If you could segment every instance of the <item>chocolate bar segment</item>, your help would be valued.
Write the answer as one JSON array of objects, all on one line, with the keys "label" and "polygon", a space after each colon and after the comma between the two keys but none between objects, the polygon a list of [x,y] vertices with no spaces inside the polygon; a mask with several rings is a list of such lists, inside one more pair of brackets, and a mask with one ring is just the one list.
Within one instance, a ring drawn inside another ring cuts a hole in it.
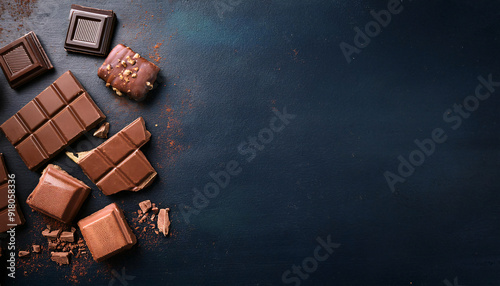
[{"label": "chocolate bar segment", "polygon": [[104,208],[85,218],[84,218],[77,223],[79,227],[87,245],[95,261],[99,262],[125,250],[130,249],[137,242],[136,237],[133,233],[128,224],[121,209],[114,203],[112,203]]},{"label": "chocolate bar segment", "polygon": [[34,32],[29,32],[29,33],[0,49],[0,66],[4,73],[11,88],[16,88],[30,81],[36,77],[54,68],[51,63],[43,48]]},{"label": "chocolate bar segment", "polygon": [[33,209],[39,212],[56,219],[66,224],[70,224],[86,199],[90,193],[91,189],[82,182],[67,173],[57,166],[49,164],[42,174],[39,183],[34,190],[28,197],[26,203]]},{"label": "chocolate bar segment", "polygon": [[100,56],[105,56],[109,50],[113,31],[116,19],[115,13],[111,10],[105,10],[81,6],[74,4],[71,6],[70,17],[70,21],[64,46],[65,50],[72,52],[76,52]]},{"label": "chocolate bar segment", "polygon": [[[0,153],[0,233],[4,232],[15,226],[24,224],[25,220],[15,195],[9,194],[9,184],[8,171],[7,171],[3,154]],[[9,211],[15,215],[9,217]],[[11,208],[9,210],[9,203]]]},{"label": "chocolate bar segment", "polygon": [[125,95],[134,100],[139,101],[143,100],[146,96],[147,92],[152,89],[160,68],[142,57],[129,48],[121,44],[119,44],[111,51],[101,67],[98,69],[98,76],[106,82],[106,86],[111,86],[114,91],[120,96]]},{"label": "chocolate bar segment", "polygon": [[80,166],[84,172],[98,187],[105,195],[109,195],[117,193],[121,191],[132,191],[136,192],[150,185],[156,177],[157,173],[139,148],[149,141],[151,136],[150,132],[146,130],[144,118],[140,117],[99,146],[91,151],[74,154],[67,152],[66,154]]},{"label": "chocolate bar segment", "polygon": [[8,139],[14,146],[29,169],[34,170],[38,168],[54,157],[62,150],[85,132],[93,128],[106,117],[71,72],[67,71],[51,85],[4,123],[0,127]]}]

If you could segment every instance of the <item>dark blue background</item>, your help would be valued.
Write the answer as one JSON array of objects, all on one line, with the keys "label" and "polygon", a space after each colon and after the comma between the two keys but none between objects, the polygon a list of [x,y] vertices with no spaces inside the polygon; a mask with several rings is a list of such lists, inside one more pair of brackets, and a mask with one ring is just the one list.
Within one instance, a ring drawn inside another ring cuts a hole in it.
[{"label": "dark blue background", "polygon": [[[71,2],[50,0],[27,3],[32,14],[13,16],[2,8],[0,44],[5,45],[30,30],[36,31],[56,70],[15,91],[9,88],[4,77],[0,77],[0,123],[5,121],[69,68],[76,76],[106,114],[113,134],[139,116],[143,116],[153,137],[143,150],[160,175],[152,187],[138,193],[123,193],[106,198],[75,165],[61,155],[54,161],[94,189],[77,218],[82,218],[114,201],[123,208],[130,223],[140,201],[149,199],[171,209],[172,236],[140,235],[137,247],[103,263],[85,262],[86,276],[78,278],[80,284],[109,285],[113,269],[136,277],[128,285],[283,285],[282,274],[312,255],[320,237],[342,245],[300,285],[448,285],[456,276],[460,285],[498,285],[500,281],[500,183],[498,110],[500,106],[498,90],[455,130],[441,118],[445,111],[474,93],[478,76],[490,74],[500,82],[499,61],[500,2],[494,1],[439,0],[435,1],[402,1],[403,11],[348,64],[338,45],[343,41],[353,45],[354,27],[364,28],[373,19],[369,11],[387,9],[387,1],[298,1],[211,1],[78,1],[82,5],[115,10],[118,20],[112,46],[122,42],[149,59],[156,58],[161,69],[160,85],[143,104],[116,97],[96,75],[103,58],[66,53],[63,48]],[[10,171],[18,176],[17,190],[28,223],[17,230],[18,247],[26,248],[33,242],[45,243],[39,234],[47,220],[23,203],[37,183],[40,174],[29,171],[5,137],[0,139],[0,149],[5,155]],[[406,158],[416,147],[413,140],[429,138],[436,127],[444,129],[448,138],[414,173],[392,193],[383,175],[385,171],[397,172],[399,154]],[[187,224],[181,212],[183,204],[193,207],[194,188],[200,189],[211,180],[209,172],[222,170],[231,159],[240,162],[243,171]],[[71,267],[57,265],[46,258],[29,258],[40,266],[18,265],[17,285],[67,285]],[[250,162],[236,150],[239,144],[269,125],[273,108],[284,109],[297,116]],[[84,138],[71,147],[81,152],[103,142]],[[234,7],[219,16],[215,3],[234,3]]]}]

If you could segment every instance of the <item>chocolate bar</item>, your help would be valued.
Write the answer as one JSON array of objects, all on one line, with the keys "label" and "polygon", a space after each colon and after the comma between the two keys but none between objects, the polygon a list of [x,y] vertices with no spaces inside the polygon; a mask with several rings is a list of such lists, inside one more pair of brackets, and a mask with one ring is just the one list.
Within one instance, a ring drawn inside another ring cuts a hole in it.
[{"label": "chocolate bar", "polygon": [[43,172],[38,185],[28,197],[26,203],[33,209],[41,213],[56,219],[66,224],[70,224],[81,207],[83,203],[90,193],[91,189],[82,182],[68,174],[59,167],[55,165],[49,164]]},{"label": "chocolate bar", "polygon": [[144,118],[140,117],[99,146],[90,151],[74,154],[69,152],[65,153],[81,167],[84,172],[98,187],[105,195],[109,195],[117,193],[121,191],[132,191],[136,192],[150,185],[156,177],[157,173],[139,148],[149,141],[151,136],[150,132],[146,130]]},{"label": "chocolate bar", "polygon": [[111,10],[105,10],[81,6],[74,4],[71,6],[70,17],[70,23],[68,29],[64,46],[65,50],[72,52],[76,52],[100,56],[105,56],[109,50],[113,31],[116,19],[115,13]]},{"label": "chocolate bar", "polygon": [[98,76],[105,81],[107,87],[111,86],[118,96],[126,95],[133,100],[140,101],[146,97],[147,92],[152,89],[160,68],[149,61],[143,58],[137,53],[122,44],[118,44],[110,53],[98,71]]},{"label": "chocolate bar", "polygon": [[105,116],[82,86],[70,71],[67,71],[51,85],[26,105],[22,109],[0,126],[7,138],[15,148],[29,169],[34,170],[38,168],[54,157],[67,146],[73,142],[85,132],[93,128],[105,118]]},{"label": "chocolate bar", "polygon": [[137,243],[136,237],[133,233],[128,224],[121,209],[114,203],[113,203],[83,219],[78,222],[79,227],[87,245],[95,261],[99,262],[130,248]]},{"label": "chocolate bar", "polygon": [[[9,178],[4,159],[3,154],[0,153],[0,233],[4,232],[15,226],[24,224],[25,220],[17,200],[14,195],[9,193]],[[9,217],[9,211],[15,215]],[[9,210],[9,203],[12,206]]]},{"label": "chocolate bar", "polygon": [[11,88],[16,88],[30,81],[36,77],[44,73],[53,68],[53,67],[48,57],[34,32],[29,32],[29,33],[0,49],[0,66],[2,69]]}]

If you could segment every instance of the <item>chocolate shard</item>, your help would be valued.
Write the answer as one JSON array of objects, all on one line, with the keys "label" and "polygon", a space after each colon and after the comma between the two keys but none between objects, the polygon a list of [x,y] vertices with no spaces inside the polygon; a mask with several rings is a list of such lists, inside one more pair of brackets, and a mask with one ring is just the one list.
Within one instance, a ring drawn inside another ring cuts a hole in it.
[{"label": "chocolate shard", "polygon": [[46,237],[48,239],[54,241],[52,240],[57,240],[61,232],[61,229],[52,230],[46,229],[42,231],[42,236]]},{"label": "chocolate shard", "polygon": [[109,195],[124,191],[139,191],[150,185],[156,177],[157,173],[139,148],[149,141],[151,136],[150,132],[146,130],[144,118],[140,117],[99,146],[91,151],[78,153],[74,154],[69,152],[65,153],[81,167],[84,172],[97,186],[105,195]]},{"label": "chocolate shard", "polygon": [[67,242],[74,242],[75,240],[75,233],[76,229],[74,228],[72,228],[71,231],[63,231],[60,236],[60,241]]},{"label": "chocolate shard", "polygon": [[139,203],[139,207],[140,207],[142,212],[144,213],[148,212],[151,209],[152,205],[151,207],[151,202],[150,200],[146,200],[144,201],[143,201]]},{"label": "chocolate shard", "polygon": [[67,71],[46,89],[26,105],[22,109],[0,126],[2,130],[30,170],[36,170],[53,158],[66,147],[87,131],[92,129],[106,117],[71,72]]},{"label": "chocolate shard", "polygon": [[98,70],[98,76],[106,82],[106,86],[111,86],[118,96],[126,95],[130,98],[139,101],[144,100],[148,91],[154,88],[153,87],[160,69],[158,66],[145,59],[128,47],[121,44],[118,44],[110,53],[102,65]]},{"label": "chocolate shard", "polygon": [[156,215],[157,213],[158,215],[159,209],[159,208],[155,206],[153,206],[151,210],[152,210],[152,213]]},{"label": "chocolate shard", "polygon": [[164,234],[164,236],[167,236],[169,232],[170,222],[168,212],[171,210],[168,208],[164,209],[160,209],[158,216],[158,218],[157,225],[160,232]]},{"label": "chocolate shard", "polygon": [[56,219],[67,224],[71,223],[79,210],[90,193],[90,188],[84,183],[68,174],[59,167],[55,165],[49,164],[42,174],[39,183],[34,190],[28,197],[26,201],[31,208],[41,213]]},{"label": "chocolate shard", "polygon": [[48,243],[48,249],[51,250],[56,250],[58,245],[56,242],[50,241]]},{"label": "chocolate shard", "polygon": [[32,251],[35,253],[40,253],[41,249],[41,246],[39,245],[34,244],[33,246],[32,244]]},{"label": "chocolate shard", "polygon": [[70,253],[68,252],[52,252],[51,255],[51,260],[59,264],[60,265],[65,265],[69,264],[69,257]]},{"label": "chocolate shard", "polygon": [[0,49],[0,66],[4,73],[11,88],[16,88],[29,82],[38,76],[53,68],[53,67],[48,57],[34,32],[29,32],[29,33]]},{"label": "chocolate shard", "polygon": [[100,56],[105,56],[109,50],[116,19],[115,13],[111,10],[105,10],[81,6],[74,4],[71,6],[70,17],[70,21],[64,46],[65,50],[72,52],[76,52]]},{"label": "chocolate shard", "polygon": [[121,209],[114,202],[104,208],[79,221],[78,224],[86,243],[95,261],[99,262],[125,250],[130,249],[137,241],[136,237],[133,233],[128,224]]},{"label": "chocolate shard", "polygon": [[104,139],[108,138],[109,126],[109,124],[110,123],[106,122],[100,126],[96,132],[94,132],[93,136],[100,138],[104,138]]},{"label": "chocolate shard", "polygon": [[29,251],[19,251],[18,255],[21,259],[23,257],[27,257],[31,254],[30,253]]},{"label": "chocolate shard", "polygon": [[3,155],[0,152],[0,233],[6,232],[8,230],[12,227],[24,224],[25,220],[19,204],[16,198],[14,196],[14,203],[9,203],[10,196],[9,189],[9,180],[8,173]]}]

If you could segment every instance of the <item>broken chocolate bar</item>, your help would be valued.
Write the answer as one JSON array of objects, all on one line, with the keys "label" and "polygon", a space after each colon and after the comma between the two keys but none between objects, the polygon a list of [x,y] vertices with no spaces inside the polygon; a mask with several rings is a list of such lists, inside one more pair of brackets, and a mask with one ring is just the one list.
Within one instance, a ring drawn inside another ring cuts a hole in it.
[{"label": "broken chocolate bar", "polygon": [[128,224],[121,209],[114,203],[113,203],[85,218],[79,221],[78,224],[87,245],[95,261],[99,262],[130,248],[137,243],[136,237],[133,233]]},{"label": "broken chocolate bar", "polygon": [[36,77],[54,68],[34,32],[29,32],[29,33],[0,49],[0,65],[6,77],[9,84],[12,88],[16,88],[30,81]]},{"label": "broken chocolate bar", "polygon": [[109,131],[109,124],[110,123],[106,122],[100,126],[96,132],[94,132],[93,136],[100,138],[102,138],[106,139]]},{"label": "broken chocolate bar", "polygon": [[147,201],[143,201],[139,203],[139,207],[140,207],[142,212],[144,213],[148,212],[151,208],[151,201],[149,200],[145,200]]},{"label": "broken chocolate bar", "polygon": [[158,216],[158,218],[157,225],[160,232],[164,234],[164,236],[167,236],[169,232],[170,222],[168,214],[168,212],[171,210],[168,208],[164,209],[160,209]]},{"label": "broken chocolate bar", "polygon": [[160,68],[142,57],[129,48],[121,44],[119,44],[112,50],[98,71],[98,76],[106,82],[106,86],[111,86],[118,96],[126,95],[137,101],[143,101],[148,91],[152,89],[157,77]]},{"label": "broken chocolate bar", "polygon": [[[24,224],[25,220],[22,212],[18,202],[14,194],[9,194],[9,180],[8,171],[7,171],[3,154],[0,153],[0,233],[4,232],[8,230],[12,227]],[[11,183],[16,183],[15,182],[15,177],[13,177],[14,180],[11,180]],[[11,184],[11,186],[16,186],[13,184]]]},{"label": "broken chocolate bar", "polygon": [[67,146],[73,142],[85,132],[93,128],[106,117],[105,116],[71,72],[67,71],[51,85],[26,105],[22,109],[0,126],[7,138],[15,148],[30,170],[35,170],[53,158]]},{"label": "broken chocolate bar", "polygon": [[77,52],[100,56],[105,56],[109,50],[113,31],[116,19],[115,13],[111,10],[105,10],[81,6],[74,4],[71,6],[70,17],[70,23],[68,29],[64,46],[65,50],[73,52]]},{"label": "broken chocolate bar", "polygon": [[32,209],[68,224],[73,220],[85,200],[90,193],[90,188],[82,182],[68,174],[59,167],[55,165],[50,164],[43,172],[41,177],[39,183],[34,190],[28,197],[26,202]]},{"label": "broken chocolate bar", "polygon": [[139,148],[149,141],[151,134],[146,129],[144,119],[140,117],[99,146],[91,151],[74,154],[69,152],[65,153],[81,167],[84,172],[98,187],[105,195],[109,195],[117,193],[121,191],[139,191],[150,185],[156,177],[157,173]]}]

